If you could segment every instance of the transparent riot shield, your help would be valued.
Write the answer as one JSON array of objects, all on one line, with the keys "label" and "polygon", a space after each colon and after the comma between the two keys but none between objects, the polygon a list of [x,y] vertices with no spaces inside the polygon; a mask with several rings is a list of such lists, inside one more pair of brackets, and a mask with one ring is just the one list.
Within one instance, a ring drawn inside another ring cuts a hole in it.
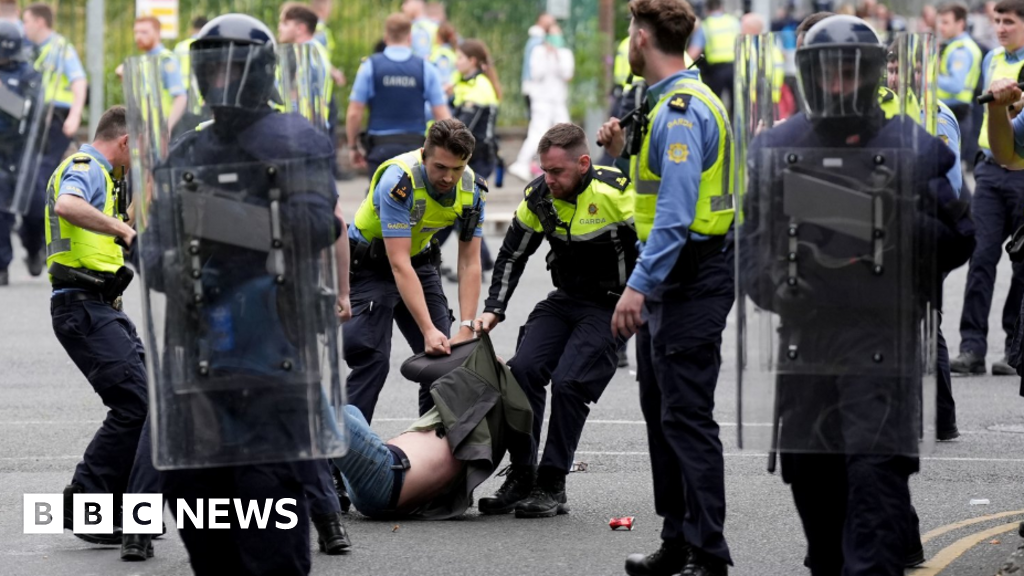
[{"label": "transparent riot shield", "polygon": [[46,151],[47,138],[53,119],[53,105],[52,98],[47,102],[47,88],[56,86],[62,73],[63,51],[60,46],[55,46],[40,64],[41,69],[30,78],[15,85],[0,84],[0,211],[16,214],[26,214],[29,210],[33,195],[41,193],[37,184],[41,167],[40,163]]},{"label": "transparent riot shield", "polygon": [[315,84],[276,53],[257,47],[234,48],[193,58],[193,72],[211,119],[171,138],[172,129],[156,110],[146,79],[151,62],[129,59],[125,68],[137,220],[139,261],[149,377],[154,460],[159,469],[191,468],[328,458],[344,454],[347,445],[340,411],[345,401],[338,315],[338,270],[334,249],[342,231],[335,216],[336,195],[331,166],[333,147],[322,130],[291,109],[289,101],[272,102],[278,75],[288,73],[293,85],[309,89]]},{"label": "transparent riot shield", "polygon": [[[738,160],[734,166],[740,204],[735,226],[736,243],[738,430],[740,447],[777,452],[900,455],[917,455],[934,442],[937,308],[936,209],[932,193],[934,158],[924,158],[928,137],[921,128],[934,104],[932,39],[907,35],[886,52],[886,58],[896,54],[884,78],[877,80],[877,102],[870,82],[862,85],[860,101],[823,102],[835,94],[804,94],[804,111],[780,123],[760,101],[768,87],[753,86],[766,76],[761,67],[767,63],[753,37],[738,43],[745,69],[734,116]],[[889,107],[875,132],[838,141],[829,131],[830,124],[808,119],[814,104],[826,109],[877,115],[876,106]],[[822,76],[802,80],[833,86],[854,77],[847,71],[833,78],[846,64],[825,62],[812,73]],[[888,104],[882,102],[884,88],[893,92]]]}]

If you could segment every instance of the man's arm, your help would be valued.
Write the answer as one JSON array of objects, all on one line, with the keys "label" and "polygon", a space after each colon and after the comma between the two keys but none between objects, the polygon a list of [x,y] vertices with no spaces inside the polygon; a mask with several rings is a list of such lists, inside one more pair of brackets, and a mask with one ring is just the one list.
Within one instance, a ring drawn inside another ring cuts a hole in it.
[{"label": "man's arm", "polygon": [[[467,321],[472,322],[476,319],[477,308],[481,289],[481,277],[482,273],[480,255],[482,237],[475,237],[468,242],[458,241],[458,274],[460,317],[463,322]],[[473,338],[474,334],[473,327],[460,326],[459,330],[452,339],[452,344]]]},{"label": "man's arm", "polygon": [[544,237],[538,222],[524,200],[520,205],[507,231],[496,259],[488,296],[485,302],[484,312],[478,320],[477,325],[481,332],[489,333],[500,322],[504,320],[508,304],[521,278],[528,260],[536,251],[543,241]]},{"label": "man's arm", "polygon": [[352,100],[349,103],[346,115],[346,131],[347,141],[349,148],[350,158],[354,167],[366,167],[367,165],[365,158],[359,148],[358,137],[362,124],[364,114],[366,107],[363,103]]},{"label": "man's arm", "polygon": [[69,138],[73,137],[80,127],[87,93],[87,81],[83,78],[70,83],[70,89],[72,93],[72,104],[62,130],[65,135]]},{"label": "man's arm", "polygon": [[173,128],[183,116],[187,106],[187,97],[183,93],[174,97],[168,119],[168,128]]},{"label": "man's arm", "polygon": [[1015,119],[1012,126],[1007,110],[1009,105],[1013,104],[1021,98],[1022,92],[1011,79],[999,79],[993,81],[989,91],[994,95],[995,99],[988,104],[988,132],[990,148],[996,162],[1012,170],[1024,169],[1024,159],[1017,154],[1015,143],[1015,128],[1019,125],[1024,134],[1024,120],[1019,121]]},{"label": "man's arm", "polygon": [[451,118],[451,114],[448,105],[448,100],[445,94],[442,82],[437,68],[428,62],[424,62],[424,97],[430,105],[435,120],[438,121]]},{"label": "man's arm", "polygon": [[55,207],[55,211],[58,216],[73,225],[95,233],[119,237],[130,247],[136,233],[130,226],[118,219],[104,214],[81,197],[68,194],[62,194],[58,197]]},{"label": "man's arm", "polygon": [[[434,326],[426,302],[422,286],[416,272],[411,263],[411,238],[390,237],[384,239],[385,246],[395,281],[404,304],[419,328],[424,338],[424,348],[427,353],[435,355],[450,354],[450,346],[448,338]],[[476,281],[479,285],[479,276]]]},{"label": "man's arm", "polygon": [[339,236],[335,244],[335,252],[338,288],[337,315],[343,323],[351,319],[352,313],[350,302],[350,249],[347,228],[339,198],[335,207],[335,215],[341,226]]},{"label": "man's arm", "polygon": [[961,47],[956,50],[950,56],[949,62],[947,67],[948,75],[939,75],[937,81],[938,88],[946,92],[955,94],[964,90],[965,88],[967,76],[973,64],[973,59],[969,50],[965,47]]},{"label": "man's arm", "polygon": [[687,54],[695,61],[699,58],[705,46],[705,35],[702,27],[698,27],[691,37],[687,50]]}]

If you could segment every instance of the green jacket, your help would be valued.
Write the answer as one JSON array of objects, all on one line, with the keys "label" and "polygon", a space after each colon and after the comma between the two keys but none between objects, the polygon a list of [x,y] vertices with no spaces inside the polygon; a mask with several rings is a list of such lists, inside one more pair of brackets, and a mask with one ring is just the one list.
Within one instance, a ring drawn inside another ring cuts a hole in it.
[{"label": "green jacket", "polygon": [[410,428],[409,432],[435,431],[446,438],[454,456],[465,464],[464,471],[447,492],[403,515],[421,519],[440,520],[461,516],[473,502],[473,490],[493,474],[506,453],[508,435],[513,433],[532,434],[533,414],[526,396],[514,378],[509,368],[498,360],[488,336],[483,335],[474,351],[461,366],[435,381],[431,387],[431,395],[436,405]]}]

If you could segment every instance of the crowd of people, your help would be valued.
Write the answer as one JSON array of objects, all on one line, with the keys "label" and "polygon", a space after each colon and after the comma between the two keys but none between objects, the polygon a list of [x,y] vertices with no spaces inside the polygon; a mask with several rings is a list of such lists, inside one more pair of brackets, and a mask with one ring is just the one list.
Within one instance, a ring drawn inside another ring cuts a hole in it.
[{"label": "crowd of people", "polygon": [[[480,513],[544,519],[571,512],[565,483],[590,410],[614,376],[624,345],[635,339],[640,408],[647,424],[656,511],[664,520],[659,550],[625,559],[630,576],[724,576],[733,562],[725,534],[725,470],[714,405],[726,319],[754,307],[777,320],[774,445],[808,539],[806,565],[814,576],[897,575],[925,559],[908,480],[919,468],[918,441],[929,427],[921,422],[922,323],[933,322],[946,274],[970,261],[958,357],[950,361],[940,330],[936,346],[938,440],[958,438],[951,373],[986,373],[987,319],[1002,242],[1024,224],[1020,199],[1024,130],[1019,81],[1024,72],[1024,0],[986,4],[999,47],[982,48],[986,27],[958,3],[941,4],[912,26],[875,1],[803,15],[786,6],[767,27],[759,14],[730,14],[719,0],[631,0],[629,35],[619,44],[613,112],[596,137],[606,156],[598,163],[585,131],[570,121],[567,103],[575,62],[557,21],[545,13],[529,31],[521,82],[531,116],[525,144],[508,171],[525,182],[523,197],[493,261],[482,239],[490,177],[501,169],[496,126],[505,92],[486,42],[459,36],[440,3],[409,0],[383,23],[383,40],[354,76],[343,122],[350,163],[369,172],[369,192],[347,223],[335,185],[339,91],[349,80],[331,63],[330,0],[283,4],[276,30],[244,13],[194,19],[191,36],[170,50],[160,43],[160,20],[140,16],[133,26],[139,55],[117,69],[128,88],[126,105],[105,110],[90,143],[65,156],[81,121],[87,83],[73,46],[54,32],[51,7],[0,0],[0,81],[19,98],[45,103],[47,133],[16,130],[25,124],[0,97],[0,124],[20,145],[4,148],[0,224],[9,228],[18,212],[31,274],[50,274],[52,322],[58,340],[110,411],[64,491],[68,529],[76,493],[163,493],[169,498],[295,498],[299,528],[210,532],[186,525],[179,531],[196,574],[309,574],[311,523],[322,553],[345,554],[352,548],[343,520],[351,505],[370,518],[452,519],[472,507],[475,490],[510,456],[502,487],[476,503]],[[386,443],[370,426],[391,365],[391,339],[395,325],[417,354],[402,373],[419,384],[418,421]],[[529,258],[546,242],[553,291],[532,309],[508,364],[496,358],[488,335],[504,321]],[[735,91],[737,37],[758,35],[751,61],[769,62],[772,109],[747,139],[735,118],[752,97]],[[923,109],[914,47],[899,33],[915,27],[941,37],[936,109]],[[1003,318],[1007,349],[992,374],[1020,373],[1024,278],[1017,263]],[[143,561],[154,556],[153,535],[122,533],[75,535],[92,544],[120,545],[122,560]],[[441,284],[440,240],[457,241],[458,324]],[[142,270],[143,339],[119,304],[134,269]],[[864,222],[813,195],[870,200]],[[1,285],[11,258],[8,229],[0,230]],[[134,173],[135,202],[125,201],[127,172]],[[914,161],[883,166],[893,149]],[[550,389],[550,415],[542,452],[538,453]],[[872,173],[871,189],[859,189],[860,170]],[[815,163],[823,149],[844,160]],[[750,161],[732,170],[740,152]]]}]

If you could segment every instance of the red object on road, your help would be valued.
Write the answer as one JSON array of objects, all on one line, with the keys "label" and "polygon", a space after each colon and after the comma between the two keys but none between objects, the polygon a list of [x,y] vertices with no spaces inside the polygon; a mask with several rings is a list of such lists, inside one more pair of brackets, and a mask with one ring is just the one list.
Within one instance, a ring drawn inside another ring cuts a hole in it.
[{"label": "red object on road", "polygon": [[628,517],[612,518],[610,519],[609,524],[610,528],[614,530],[621,528],[631,531],[633,529],[634,517],[629,515]]}]

